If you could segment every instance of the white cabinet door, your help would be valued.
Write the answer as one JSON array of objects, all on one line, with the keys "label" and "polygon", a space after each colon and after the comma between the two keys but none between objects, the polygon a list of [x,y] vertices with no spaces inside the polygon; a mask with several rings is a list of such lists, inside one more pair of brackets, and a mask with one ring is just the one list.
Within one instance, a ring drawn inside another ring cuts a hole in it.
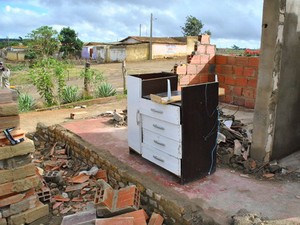
[{"label": "white cabinet door", "polygon": [[126,80],[127,86],[127,111],[128,119],[127,117],[128,131],[128,144],[132,149],[141,154],[141,123],[141,119],[139,111],[140,106],[141,92],[141,79],[133,76],[127,76],[127,82]]}]

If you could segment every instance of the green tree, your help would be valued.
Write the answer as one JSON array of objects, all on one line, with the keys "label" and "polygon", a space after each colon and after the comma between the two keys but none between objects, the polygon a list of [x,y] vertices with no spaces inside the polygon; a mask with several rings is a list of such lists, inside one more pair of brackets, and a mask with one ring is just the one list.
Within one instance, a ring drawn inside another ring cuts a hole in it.
[{"label": "green tree", "polygon": [[[63,89],[66,85],[65,81],[67,64],[61,61],[57,61],[56,59],[50,57],[48,58],[43,58],[35,63],[32,67],[29,72],[29,76],[33,84],[37,89],[38,93],[43,97],[47,105],[50,106],[56,104],[57,102],[60,103],[62,95]],[[59,99],[56,102],[56,96]]]},{"label": "green tree", "polygon": [[36,58],[39,57],[46,57],[53,56],[54,53],[59,49],[59,45],[60,43],[58,37],[58,32],[52,29],[52,27],[47,26],[43,26],[39,28],[35,30],[34,30],[26,36],[29,39],[28,44],[28,52],[31,54],[26,56],[26,58],[33,59],[32,57]]},{"label": "green tree", "polygon": [[74,57],[80,54],[82,49],[83,43],[77,36],[74,30],[68,27],[69,28],[64,28],[60,31],[59,38],[60,42],[61,40],[61,46],[59,51],[62,52],[63,52],[63,58]]},{"label": "green tree", "polygon": [[204,34],[211,35],[211,31],[210,30],[206,30],[204,33]]},{"label": "green tree", "polygon": [[186,36],[198,36],[201,32],[201,30],[203,26],[202,22],[195,17],[190,15],[186,17],[186,21],[184,27],[181,27],[183,35]]}]

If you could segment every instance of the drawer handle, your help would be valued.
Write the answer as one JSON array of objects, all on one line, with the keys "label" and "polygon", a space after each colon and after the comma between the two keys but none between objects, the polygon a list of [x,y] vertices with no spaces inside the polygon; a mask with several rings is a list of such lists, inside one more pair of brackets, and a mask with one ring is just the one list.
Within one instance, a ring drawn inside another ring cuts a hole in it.
[{"label": "drawer handle", "polygon": [[160,142],[156,140],[154,140],[154,143],[159,144],[157,145],[165,146],[165,144]]},{"label": "drawer handle", "polygon": [[162,110],[158,110],[153,108],[151,108],[151,111],[156,113],[163,114],[163,111]]},{"label": "drawer handle", "polygon": [[153,158],[161,162],[164,162],[164,159],[162,159],[157,156],[153,155]]},{"label": "drawer handle", "polygon": [[165,130],[165,128],[156,124],[153,124],[153,127],[161,130]]}]

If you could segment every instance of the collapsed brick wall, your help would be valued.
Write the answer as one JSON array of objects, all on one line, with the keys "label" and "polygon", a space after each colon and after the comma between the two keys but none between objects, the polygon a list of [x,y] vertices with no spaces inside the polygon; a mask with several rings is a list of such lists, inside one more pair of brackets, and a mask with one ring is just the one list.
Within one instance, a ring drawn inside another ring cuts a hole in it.
[{"label": "collapsed brick wall", "polygon": [[[153,212],[161,214],[164,218],[164,224],[168,225],[175,224],[185,225],[200,224],[218,224],[210,217],[204,215],[203,210],[198,205],[189,203],[187,206],[183,204],[184,200],[179,196],[176,195],[177,200],[159,192],[160,188],[151,185],[148,178],[139,178],[135,174],[136,172],[126,165],[119,161],[104,150],[99,152],[95,147],[87,143],[78,136],[72,133],[59,125],[47,127],[39,123],[36,130],[36,134],[40,136],[45,140],[53,144],[57,142],[65,146],[66,150],[70,152],[72,156],[81,160],[85,163],[90,166],[96,165],[107,171],[109,183],[113,188],[121,188],[127,185],[136,185],[141,194],[141,206],[149,215]],[[171,195],[170,191],[166,191],[168,192]]]},{"label": "collapsed brick wall", "polygon": [[225,88],[225,96],[220,97],[220,101],[223,102],[254,109],[255,103],[258,73],[259,57],[234,56],[226,55],[216,55],[215,45],[209,44],[209,39],[205,38],[204,40],[200,39],[200,41],[195,44],[195,50],[192,54],[187,56],[187,63],[175,66],[176,72],[179,76],[179,88],[188,85],[214,81],[214,75],[217,73],[220,87]]}]

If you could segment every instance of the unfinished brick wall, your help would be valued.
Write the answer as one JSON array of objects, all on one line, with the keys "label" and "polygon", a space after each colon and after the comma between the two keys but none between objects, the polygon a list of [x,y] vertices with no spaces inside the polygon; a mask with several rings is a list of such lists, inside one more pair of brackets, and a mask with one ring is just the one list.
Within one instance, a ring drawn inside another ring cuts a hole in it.
[{"label": "unfinished brick wall", "polygon": [[216,55],[215,58],[216,64],[215,68],[215,72],[218,76],[220,87],[225,88],[225,96],[220,97],[220,101],[248,108],[254,108],[255,104],[256,92],[258,73],[259,57],[230,56],[224,55]]},{"label": "unfinished brick wall", "polygon": [[81,160],[88,165],[92,166],[95,165],[107,171],[109,183],[114,188],[123,187],[134,184],[137,187],[141,194],[141,206],[149,215],[153,212],[156,212],[160,214],[164,217],[164,224],[168,225],[171,224],[185,225],[200,224],[215,224],[213,219],[204,215],[201,208],[197,204],[182,205],[181,197],[176,195],[176,198],[164,195],[159,192],[163,187],[159,187],[150,185],[147,179],[139,178],[139,175],[134,174],[137,173],[113,157],[109,156],[105,150],[100,151],[77,136],[59,125],[47,127],[39,123],[37,127],[36,133],[44,138],[48,142],[53,144],[57,142],[65,146],[66,149],[71,152],[72,157],[75,157]]},{"label": "unfinished brick wall", "polygon": [[218,76],[220,87],[225,88],[225,96],[220,97],[220,101],[223,102],[245,107],[253,109],[255,104],[257,80],[258,73],[259,57],[230,56],[228,55],[216,55],[215,45],[211,45],[208,38],[202,38],[199,42],[195,44],[195,50],[192,54],[187,56],[187,63],[175,66],[175,70],[179,77],[179,89],[184,86],[214,81],[214,75],[217,74]]}]

